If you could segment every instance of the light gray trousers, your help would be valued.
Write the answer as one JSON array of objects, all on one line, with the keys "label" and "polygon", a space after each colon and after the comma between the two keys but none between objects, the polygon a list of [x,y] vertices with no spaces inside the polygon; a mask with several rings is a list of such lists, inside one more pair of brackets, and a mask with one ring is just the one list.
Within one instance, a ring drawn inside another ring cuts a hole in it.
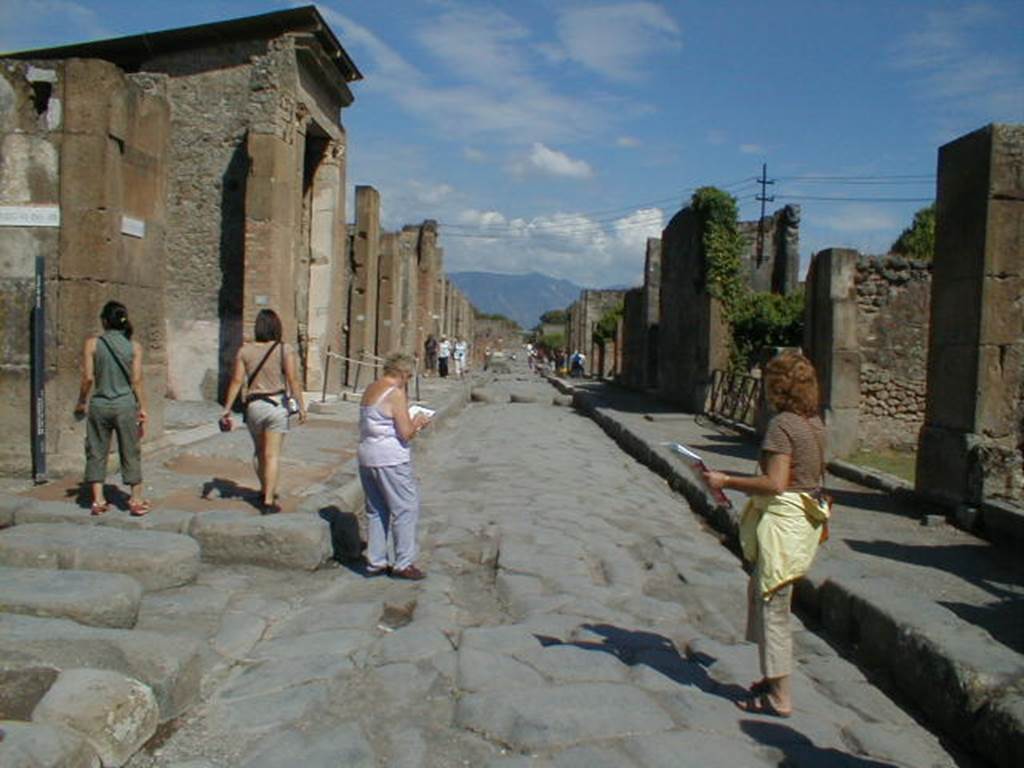
[{"label": "light gray trousers", "polygon": [[[367,521],[367,559],[369,568],[377,569],[389,566],[400,570],[414,564],[417,556],[416,529],[419,513],[419,493],[411,463],[380,467],[359,467],[361,483],[365,494],[365,506]],[[389,558],[388,538],[390,532],[394,548],[394,559]]]}]

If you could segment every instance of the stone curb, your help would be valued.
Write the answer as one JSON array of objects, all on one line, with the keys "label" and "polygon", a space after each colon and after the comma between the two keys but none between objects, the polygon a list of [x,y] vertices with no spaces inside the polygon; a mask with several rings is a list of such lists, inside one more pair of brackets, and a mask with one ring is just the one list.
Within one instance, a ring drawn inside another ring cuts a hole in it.
[{"label": "stone curb", "polygon": [[[967,662],[957,648],[956,642],[936,635],[934,624],[917,624],[901,612],[899,585],[869,592],[863,589],[863,578],[835,574],[825,577],[813,572],[796,584],[797,607],[822,622],[829,634],[854,649],[857,660],[883,670],[902,694],[928,715],[931,722],[948,736],[1005,768],[1024,764],[1024,696],[1018,690],[1024,671],[1015,654],[1002,674],[992,674],[993,654],[1009,658],[977,629],[970,641],[990,650]],[[548,379],[561,393],[573,395],[573,406],[592,419],[629,454],[661,476],[725,537],[731,550],[738,550],[738,511],[712,505],[700,485],[661,446],[652,445],[596,406],[592,396],[556,378]],[[907,483],[882,473],[867,472],[843,461],[841,469],[855,469],[842,477],[863,476],[871,487],[905,494]]]}]

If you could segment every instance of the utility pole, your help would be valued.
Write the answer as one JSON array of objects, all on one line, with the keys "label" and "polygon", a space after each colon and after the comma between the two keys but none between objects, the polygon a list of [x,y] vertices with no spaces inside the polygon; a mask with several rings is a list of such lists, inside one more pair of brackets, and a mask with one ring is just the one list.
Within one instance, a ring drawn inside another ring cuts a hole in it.
[{"label": "utility pole", "polygon": [[776,182],[767,178],[766,163],[762,165],[762,173],[760,179],[757,180],[761,187],[761,193],[754,198],[761,202],[761,210],[758,225],[758,229],[756,247],[756,262],[759,267],[763,263],[764,247],[764,229],[765,203],[774,201],[774,195],[770,197],[766,195],[766,187]]}]

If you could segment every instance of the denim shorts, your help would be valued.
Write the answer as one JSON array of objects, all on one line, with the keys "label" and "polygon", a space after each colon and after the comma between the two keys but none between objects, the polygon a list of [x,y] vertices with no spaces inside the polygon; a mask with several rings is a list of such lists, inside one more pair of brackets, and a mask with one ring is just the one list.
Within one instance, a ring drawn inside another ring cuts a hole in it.
[{"label": "denim shorts", "polygon": [[289,429],[289,416],[286,408],[283,403],[283,396],[279,396],[274,399],[277,405],[263,399],[255,399],[249,402],[246,408],[246,423],[251,433],[255,435],[265,432],[287,433]]}]

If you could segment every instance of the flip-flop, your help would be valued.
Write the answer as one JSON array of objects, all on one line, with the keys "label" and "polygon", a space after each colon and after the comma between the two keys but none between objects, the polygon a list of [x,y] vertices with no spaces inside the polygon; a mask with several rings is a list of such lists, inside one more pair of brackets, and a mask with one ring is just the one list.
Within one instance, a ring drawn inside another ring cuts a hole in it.
[{"label": "flip-flop", "polygon": [[151,502],[148,500],[138,500],[140,501],[130,500],[128,504],[130,515],[138,517],[146,515],[151,510]]},{"label": "flip-flop", "polygon": [[770,685],[767,679],[763,678],[749,685],[748,691],[751,696],[760,696],[768,693]]},{"label": "flip-flop", "polygon": [[91,516],[99,516],[104,514],[108,511],[109,507],[109,503],[107,502],[99,503],[101,502],[93,502],[91,506]]},{"label": "flip-flop", "polygon": [[761,715],[782,718],[789,718],[792,714],[791,710],[787,712],[779,710],[773,705],[767,695],[756,695],[741,699],[734,702],[737,708],[748,714]]}]

